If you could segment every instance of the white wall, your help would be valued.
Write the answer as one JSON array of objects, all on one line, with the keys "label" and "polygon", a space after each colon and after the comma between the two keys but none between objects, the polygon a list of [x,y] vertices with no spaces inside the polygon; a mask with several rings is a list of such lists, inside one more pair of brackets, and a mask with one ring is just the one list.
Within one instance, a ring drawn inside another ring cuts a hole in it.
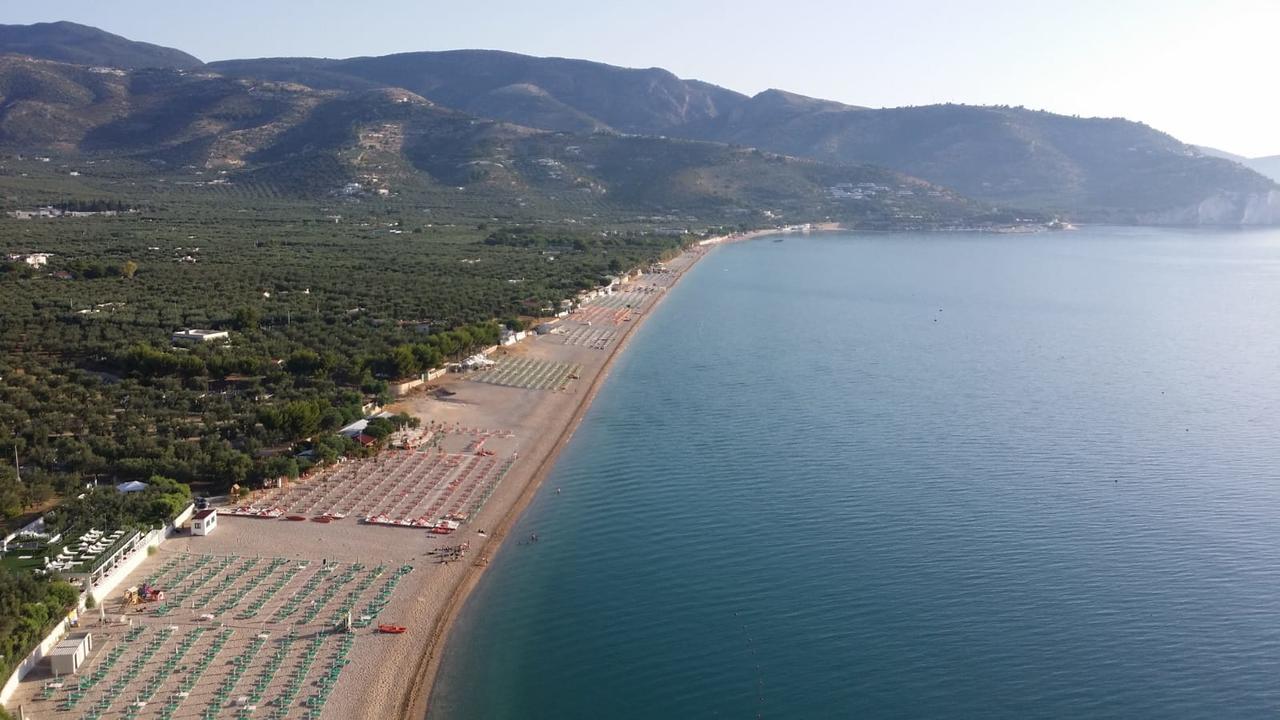
[{"label": "white wall", "polygon": [[7,704],[16,690],[22,678],[26,676],[47,654],[62,638],[66,632],[70,615],[59,622],[50,633],[23,661],[9,678],[0,691],[0,705]]},{"label": "white wall", "polygon": [[179,528],[186,523],[195,512],[195,505],[192,503],[174,518],[171,524],[171,528]]},{"label": "white wall", "polygon": [[421,386],[426,382],[422,377],[397,383],[390,384],[389,389],[393,397],[400,397],[406,395],[415,389]]},{"label": "white wall", "polygon": [[171,527],[163,530],[154,530],[143,536],[133,552],[91,588],[87,592],[93,596],[95,602],[100,603],[106,600],[113,591],[122,583],[124,579],[147,559],[149,548],[157,546],[172,533]]}]

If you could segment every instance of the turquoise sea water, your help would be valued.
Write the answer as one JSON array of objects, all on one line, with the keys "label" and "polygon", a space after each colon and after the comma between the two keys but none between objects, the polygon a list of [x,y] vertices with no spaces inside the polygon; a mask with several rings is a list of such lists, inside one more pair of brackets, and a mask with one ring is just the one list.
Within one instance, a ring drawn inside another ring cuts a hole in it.
[{"label": "turquoise sea water", "polygon": [[[452,637],[431,716],[454,720],[549,718],[1184,718],[1273,717],[1280,713],[1280,233],[1096,228],[1037,236],[945,235],[825,235],[725,246],[700,263],[641,328],[542,491],[483,580]],[[516,544],[536,531],[537,544]]]}]

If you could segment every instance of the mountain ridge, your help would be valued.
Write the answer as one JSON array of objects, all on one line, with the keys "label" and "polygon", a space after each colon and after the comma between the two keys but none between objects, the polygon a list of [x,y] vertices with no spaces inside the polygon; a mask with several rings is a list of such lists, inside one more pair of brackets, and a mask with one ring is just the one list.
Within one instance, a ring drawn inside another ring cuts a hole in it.
[{"label": "mountain ridge", "polygon": [[1206,155],[1229,160],[1244,166],[1275,181],[1280,183],[1280,155],[1276,155],[1252,158],[1205,146],[1196,146],[1196,149]]},{"label": "mountain ridge", "polygon": [[[627,68],[571,58],[537,58],[530,64],[531,56],[496,50],[450,50],[402,53],[335,60],[308,58],[272,58],[211,62],[209,68],[234,76],[297,81],[322,89],[348,90],[384,85],[401,87],[462,111],[471,113],[474,100],[501,88],[522,84],[537,87],[566,106],[596,120],[601,126],[624,133],[656,135],[679,125],[710,117],[745,100],[746,96],[708,83],[684,80],[661,68]],[[552,118],[540,129],[573,130]]]},{"label": "mountain ridge", "polygon": [[[746,147],[841,166],[874,165],[943,186],[985,203],[1094,222],[1151,222],[1153,218],[1211,218],[1230,223],[1253,223],[1280,215],[1274,180],[1241,163],[1210,156],[1144,124],[1119,118],[1080,118],[1009,106],[934,105],[898,108],[864,108],[773,89],[750,96],[697,80],[682,79],[662,68],[627,68],[571,58],[541,58],[492,49],[413,52],[343,59],[269,58],[219,61],[199,66],[199,71],[245,81],[304,86],[322,92],[351,94],[395,87],[440,105],[480,118],[541,130],[588,136],[601,133],[678,138]],[[53,108],[54,128],[73,126],[78,120]],[[27,127],[34,138],[53,130]]]},{"label": "mountain ridge", "polygon": [[[1192,210],[1208,203],[1220,209],[1213,217],[1229,217],[1234,207],[1240,220],[1268,216],[1246,208],[1271,205],[1275,181],[1240,165],[1201,155],[1190,146],[1144,124],[1119,118],[1079,118],[1009,106],[933,105],[899,108],[863,108],[774,89],[750,97],[720,87],[649,70],[634,70],[585,61],[533,57],[499,51],[447,51],[340,60],[246,60],[212,63],[210,68],[236,76],[328,83],[327,87],[397,85],[467,112],[540,128],[581,132],[607,130],[721,142],[829,162],[878,165],[945,186],[982,201],[1098,222],[1137,222],[1162,217],[1200,217]],[[589,68],[596,80],[610,76],[612,95],[560,91],[567,69]],[[537,103],[529,93],[504,97],[493,94],[497,81],[536,89]],[[662,91],[634,87],[640,79],[660,80]],[[626,114],[626,124],[614,119],[617,112]]]},{"label": "mountain ridge", "polygon": [[94,27],[66,21],[25,25],[0,25],[0,54],[5,53],[28,55],[39,58],[85,65],[136,69],[152,67],[195,69],[205,65],[201,60],[180,50],[150,43],[131,40]]},{"label": "mountain ridge", "polygon": [[[84,66],[11,56],[0,57],[0,149],[16,153],[59,153],[59,162],[94,166],[93,174],[77,170],[75,176],[106,173],[100,181],[121,190],[144,180],[218,192],[242,186],[267,195],[289,194],[310,197],[400,197],[428,207],[474,206],[473,212],[517,216],[524,212],[573,218],[641,212],[656,216],[686,215],[721,220],[778,217],[804,221],[833,217],[880,226],[942,222],[954,224],[989,212],[989,207],[887,169],[824,163],[702,141],[615,133],[569,134],[476,117],[395,87],[329,92],[297,84],[168,69],[98,72]],[[836,190],[862,183],[875,188],[857,202],[842,198]]]}]

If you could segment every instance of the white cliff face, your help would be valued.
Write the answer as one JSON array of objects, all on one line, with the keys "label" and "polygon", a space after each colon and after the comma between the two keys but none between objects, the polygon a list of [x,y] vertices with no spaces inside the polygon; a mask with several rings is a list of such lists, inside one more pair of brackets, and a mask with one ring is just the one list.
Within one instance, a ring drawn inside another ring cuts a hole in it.
[{"label": "white cliff face", "polygon": [[1218,193],[1195,205],[1139,216],[1140,224],[1167,225],[1234,225],[1253,226],[1280,225],[1280,189],[1256,193]]},{"label": "white cliff face", "polygon": [[1246,208],[1241,223],[1247,225],[1275,225],[1280,224],[1280,190],[1274,190],[1267,193],[1260,193],[1252,195]]}]

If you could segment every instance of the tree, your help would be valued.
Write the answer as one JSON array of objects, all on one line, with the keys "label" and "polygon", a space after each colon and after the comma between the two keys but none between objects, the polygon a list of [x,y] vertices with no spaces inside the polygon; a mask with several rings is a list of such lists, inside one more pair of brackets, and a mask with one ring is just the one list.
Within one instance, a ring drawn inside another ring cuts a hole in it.
[{"label": "tree", "polygon": [[296,459],[288,456],[275,456],[269,458],[263,463],[261,475],[262,479],[269,479],[281,477],[286,477],[291,479],[295,479],[300,475],[300,470]]},{"label": "tree", "polygon": [[231,327],[241,332],[246,332],[258,329],[261,322],[261,313],[255,308],[245,306],[234,311],[230,323]]},{"label": "tree", "polygon": [[147,519],[152,523],[167,522],[178,515],[191,501],[190,488],[186,485],[165,477],[153,474],[148,481],[148,486],[142,493],[148,504],[146,514]]},{"label": "tree", "polygon": [[265,409],[261,415],[264,426],[271,430],[275,430],[282,439],[294,440],[312,435],[319,430],[324,413],[320,403],[314,400],[301,400],[288,403],[277,409]]},{"label": "tree", "polygon": [[326,367],[323,358],[315,351],[307,349],[299,349],[292,353],[285,362],[285,367],[291,374],[301,376],[314,376],[320,374]]},{"label": "tree", "polygon": [[396,428],[395,424],[386,418],[375,418],[370,420],[363,432],[371,437],[382,439],[394,432]]},{"label": "tree", "polygon": [[6,465],[0,468],[0,517],[7,519],[18,517],[23,512],[24,506],[22,484],[18,482],[12,469]]},{"label": "tree", "polygon": [[138,270],[138,263],[133,260],[127,260],[121,264],[119,272],[124,277],[128,279],[132,279]]},{"label": "tree", "polygon": [[408,345],[400,345],[393,349],[389,359],[390,373],[394,378],[405,378],[417,373],[419,369],[419,361],[414,352],[412,347]]},{"label": "tree", "polygon": [[442,362],[442,356],[439,350],[431,345],[424,343],[419,343],[412,346],[412,351],[417,362],[418,368],[424,370],[439,367]]}]

